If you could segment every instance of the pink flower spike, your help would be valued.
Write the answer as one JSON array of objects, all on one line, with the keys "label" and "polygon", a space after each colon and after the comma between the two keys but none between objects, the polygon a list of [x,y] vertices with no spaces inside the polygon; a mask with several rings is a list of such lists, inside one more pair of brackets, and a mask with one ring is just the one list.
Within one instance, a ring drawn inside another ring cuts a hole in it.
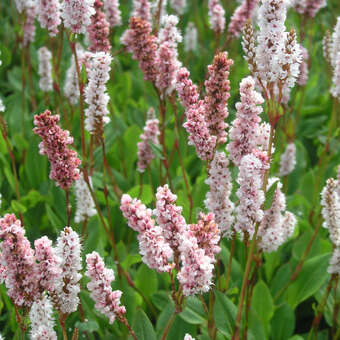
[{"label": "pink flower spike", "polygon": [[184,107],[185,109],[189,109],[192,105],[197,104],[199,99],[199,95],[198,91],[197,86],[193,84],[192,80],[190,79],[190,75],[189,71],[185,68],[183,67],[178,71],[177,76],[176,90],[177,90],[179,98],[181,103]]},{"label": "pink flower spike", "polygon": [[133,58],[139,61],[139,65],[144,75],[144,79],[155,83],[158,72],[157,69],[156,55],[157,47],[157,39],[152,33],[151,23],[138,17],[131,17],[130,20],[130,27],[127,31],[126,30],[121,38],[122,44],[126,46],[128,51],[133,53]]},{"label": "pink flower spike", "polygon": [[225,27],[225,11],[218,0],[209,0],[208,4],[209,10],[208,15],[209,13],[209,20],[211,28],[217,33],[221,33],[224,31]]},{"label": "pink flower spike", "polygon": [[151,23],[152,18],[151,13],[151,9],[150,2],[147,0],[133,0],[133,10],[131,16],[132,17],[140,18],[141,19],[147,21]]},{"label": "pink flower spike", "polygon": [[158,137],[160,133],[159,130],[159,120],[154,117],[154,109],[150,108],[148,112],[148,118],[145,125],[143,134],[140,135],[141,142],[138,142],[137,146],[138,148],[138,158],[137,171],[143,173],[148,166],[155,157],[151,148],[150,143],[155,144],[153,145],[158,145],[159,143]]},{"label": "pink flower spike", "polygon": [[231,238],[233,233],[232,228],[234,221],[233,210],[234,212],[234,204],[229,198],[232,191],[232,179],[231,174],[228,168],[229,164],[229,161],[224,152],[216,152],[213,160],[210,165],[209,176],[205,183],[209,185],[210,189],[206,196],[204,203],[206,208],[213,213],[214,213],[216,222],[223,235],[228,238]]},{"label": "pink flower spike", "polygon": [[120,208],[124,216],[128,221],[128,225],[133,229],[139,233],[138,237],[140,250],[143,262],[147,264],[150,268],[155,269],[160,272],[171,270],[172,266],[169,262],[173,259],[173,252],[163,235],[162,230],[159,226],[155,226],[155,222],[151,217],[152,213],[151,209],[147,209],[144,204],[142,204],[140,200],[132,199],[129,195],[124,194],[121,199],[121,206]]},{"label": "pink flower spike", "polygon": [[3,241],[0,243],[1,257],[0,256],[2,270],[1,275],[1,279],[4,283],[7,289],[7,293],[15,305],[25,307],[30,307],[35,299],[39,297],[38,281],[36,275],[36,264],[33,250],[28,240],[25,235],[25,231],[20,222],[14,214],[7,214],[2,218],[0,220],[0,239]]},{"label": "pink flower spike", "polygon": [[260,0],[243,0],[241,4],[237,7],[234,13],[231,18],[231,20],[228,27],[228,33],[233,37],[239,37],[244,26],[247,20],[249,20],[253,14],[254,11],[259,1]]},{"label": "pink flower spike", "polygon": [[156,208],[153,212],[156,217],[156,220],[160,227],[162,228],[164,237],[174,251],[179,247],[181,235],[185,232],[187,226],[184,218],[182,215],[182,208],[176,205],[177,196],[172,193],[167,184],[162,187],[158,187],[156,195]]},{"label": "pink flower spike", "polygon": [[28,46],[29,44],[34,42],[36,29],[35,24],[36,10],[37,12],[35,5],[31,5],[33,6],[27,8],[26,11],[26,18],[24,26],[23,45],[24,46]]},{"label": "pink flower spike", "polygon": [[73,181],[79,179],[79,171],[78,167],[82,161],[77,156],[76,152],[68,148],[68,145],[73,144],[73,139],[67,130],[63,130],[57,125],[60,119],[58,115],[52,115],[50,111],[46,110],[45,112],[34,116],[34,123],[36,127],[32,131],[41,137],[42,141],[39,146],[41,155],[46,153],[51,164],[50,178],[55,180],[62,189],[67,189],[71,187],[73,183]]},{"label": "pink flower spike", "polygon": [[215,55],[212,65],[208,65],[208,78],[205,82],[206,94],[204,101],[205,117],[210,133],[211,134],[217,137],[217,144],[224,144],[227,139],[227,134],[225,130],[228,126],[225,120],[228,116],[227,101],[230,96],[230,82],[228,79],[230,66],[233,65],[233,60],[228,58],[227,52],[222,52]]},{"label": "pink flower spike", "polygon": [[252,153],[252,151],[258,147],[258,138],[260,135],[260,124],[261,120],[260,115],[263,110],[260,105],[264,103],[264,100],[261,95],[255,89],[255,82],[253,78],[249,76],[242,80],[240,86],[240,92],[241,102],[236,103],[236,119],[232,122],[232,126],[229,133],[230,141],[227,147],[230,157],[234,164],[240,166],[243,156]]},{"label": "pink flower spike", "polygon": [[87,270],[85,274],[90,278],[90,282],[86,285],[91,293],[90,296],[94,300],[96,309],[109,318],[109,323],[112,324],[117,316],[119,319],[126,311],[125,307],[120,305],[120,300],[122,293],[120,290],[112,291],[111,283],[115,278],[114,273],[112,269],[107,269],[102,259],[96,251],[86,255]]},{"label": "pink flower spike", "polygon": [[58,32],[58,26],[59,26],[61,22],[60,13],[60,4],[59,0],[38,0],[38,19],[40,23],[42,28],[46,28],[48,31],[50,36],[55,36]]},{"label": "pink flower spike", "polygon": [[36,268],[36,276],[40,286],[43,291],[46,290],[50,292],[54,291],[54,284],[55,282],[61,274],[60,263],[61,265],[61,259],[56,255],[56,251],[52,246],[52,241],[45,236],[44,236],[39,239],[35,240],[34,244],[35,248],[35,257],[38,262]]},{"label": "pink flower spike", "polygon": [[95,0],[94,5],[95,10],[95,14],[91,16],[91,24],[88,26],[87,31],[89,35],[90,46],[89,47],[89,51],[94,52],[109,52],[111,48],[110,43],[108,39],[109,33],[109,24],[102,10],[103,3],[99,0]]},{"label": "pink flower spike", "polygon": [[120,12],[119,5],[119,1],[117,0],[104,0],[104,8],[106,16],[106,18],[112,28],[122,25],[121,10]]}]

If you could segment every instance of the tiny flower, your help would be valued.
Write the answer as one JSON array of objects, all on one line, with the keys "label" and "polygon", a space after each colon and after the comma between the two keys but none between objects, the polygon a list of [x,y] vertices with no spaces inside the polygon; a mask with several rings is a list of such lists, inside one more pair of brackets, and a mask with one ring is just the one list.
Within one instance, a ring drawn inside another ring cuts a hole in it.
[{"label": "tiny flower", "polygon": [[196,339],[191,336],[192,335],[186,334],[184,338],[184,340],[194,340]]},{"label": "tiny flower", "polygon": [[39,70],[40,79],[39,83],[40,89],[44,92],[48,92],[52,90],[53,89],[52,70],[51,59],[52,61],[52,55],[50,51],[49,51],[47,47],[42,47],[38,50]]},{"label": "tiny flower", "polygon": [[95,301],[95,308],[105,315],[109,318],[109,323],[112,324],[117,316],[119,319],[126,311],[125,307],[120,305],[120,300],[122,293],[120,290],[113,291],[111,287],[111,283],[115,278],[114,273],[112,269],[107,269],[102,259],[96,251],[86,255],[87,270],[85,274],[90,278],[90,282],[86,285],[89,290],[91,298]]}]

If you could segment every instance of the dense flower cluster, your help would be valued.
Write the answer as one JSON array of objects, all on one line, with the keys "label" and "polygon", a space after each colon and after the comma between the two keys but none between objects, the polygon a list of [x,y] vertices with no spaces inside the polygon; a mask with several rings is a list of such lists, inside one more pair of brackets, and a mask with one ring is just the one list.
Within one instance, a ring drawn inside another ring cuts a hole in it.
[{"label": "dense flower cluster", "polygon": [[107,108],[107,105],[109,101],[109,97],[106,91],[106,83],[109,79],[110,65],[112,61],[112,57],[109,53],[101,52],[97,52],[90,54],[87,67],[88,83],[85,89],[85,102],[89,105],[85,111],[85,129],[96,136],[102,136],[104,125],[108,123],[110,120],[108,116],[109,112]]},{"label": "dense flower cluster", "polygon": [[286,206],[286,202],[285,195],[281,192],[282,184],[280,183],[278,178],[270,178],[268,182],[267,191],[277,180],[278,182],[274,195],[272,204],[269,209],[264,211],[264,216],[258,230],[258,244],[259,248],[266,252],[276,251],[280,245],[281,245],[293,234],[296,221],[295,216],[289,212],[285,212]]},{"label": "dense flower cluster", "polygon": [[154,158],[155,156],[150,145],[150,143],[155,145],[159,145],[158,137],[160,133],[159,130],[159,120],[154,117],[154,109],[150,108],[148,112],[148,118],[145,125],[143,134],[140,135],[141,142],[137,142],[138,154],[138,159],[137,170],[140,172],[144,172]]},{"label": "dense flower cluster", "polygon": [[111,46],[108,38],[109,34],[109,24],[102,10],[103,4],[101,0],[95,0],[94,3],[95,13],[91,17],[91,24],[87,28],[88,36],[90,44],[89,51],[94,52],[110,52]]},{"label": "dense flower cluster", "polygon": [[[248,154],[249,154],[261,144],[261,140],[263,136],[260,131],[260,124],[261,120],[260,115],[263,110],[260,105],[264,103],[264,100],[261,95],[255,89],[255,80],[251,77],[247,77],[242,80],[240,86],[240,91],[241,101],[236,104],[237,113],[236,114],[236,119],[232,122],[232,126],[230,130],[230,141],[227,146],[231,159],[235,164],[239,166],[243,157]],[[269,139],[268,134],[266,139]]]},{"label": "dense flower cluster", "polygon": [[118,26],[122,24],[121,12],[119,8],[119,1],[117,0],[104,0],[104,7],[106,18],[112,28]]},{"label": "dense flower cluster", "polygon": [[239,169],[239,173],[237,181],[240,186],[236,193],[236,194],[239,199],[239,204],[236,208],[237,218],[237,222],[234,229],[238,232],[247,233],[251,239],[254,233],[256,223],[262,222],[263,214],[262,205],[264,202],[264,193],[262,189],[263,176],[268,167],[268,161],[267,156],[257,150],[256,152],[246,155],[242,158]]},{"label": "dense flower cluster", "polygon": [[53,88],[52,71],[51,59],[52,61],[52,55],[50,51],[49,51],[47,47],[42,47],[38,50],[39,70],[40,79],[39,84],[40,88],[43,92],[47,92],[52,90]]},{"label": "dense flower cluster", "polygon": [[230,96],[230,82],[228,79],[230,66],[233,65],[233,60],[228,58],[227,52],[222,52],[215,55],[215,56],[212,64],[208,66],[208,78],[205,82],[206,94],[204,98],[204,103],[205,117],[210,133],[217,137],[217,143],[224,144],[227,139],[227,134],[225,130],[228,126],[225,120],[228,116],[227,101]]},{"label": "dense flower cluster", "polygon": [[35,20],[37,9],[34,2],[32,5],[26,8],[26,18],[24,26],[23,45],[25,47],[29,45],[30,43],[34,42],[36,29],[35,26]]},{"label": "dense flower cluster", "polygon": [[155,269],[160,272],[165,271],[169,271],[172,267],[169,263],[173,257],[173,252],[170,246],[163,236],[162,229],[158,226],[155,225],[155,221],[151,218],[152,212],[149,208],[148,210],[138,199],[132,199],[129,195],[124,194],[121,199],[121,207],[120,207],[124,217],[128,220],[128,224],[131,228],[139,233],[138,236],[140,251],[144,262],[151,268]]},{"label": "dense flower cluster", "polygon": [[115,278],[114,273],[112,269],[107,269],[102,259],[98,253],[94,251],[86,256],[87,270],[85,274],[90,278],[90,282],[87,285],[87,287],[91,293],[90,296],[95,302],[95,308],[108,317],[110,323],[113,323],[117,315],[119,317],[126,312],[125,307],[120,305],[120,300],[122,293],[120,290],[112,291],[111,283]]},{"label": "dense flower cluster", "polygon": [[209,10],[208,14],[209,16],[209,20],[211,28],[217,33],[221,33],[224,31],[225,27],[225,11],[218,0],[209,0],[208,4]]},{"label": "dense flower cluster", "polygon": [[67,189],[72,186],[74,180],[79,179],[79,171],[78,167],[81,162],[76,152],[68,148],[68,145],[73,144],[73,139],[67,130],[62,130],[57,124],[60,120],[59,115],[51,115],[51,111],[47,110],[45,112],[34,116],[34,123],[36,127],[33,129],[34,133],[38,135],[43,139],[39,146],[41,154],[46,154],[51,164],[50,178],[55,180],[62,189]]},{"label": "dense flower cluster", "polygon": [[133,0],[133,10],[131,16],[132,17],[136,17],[141,19],[147,21],[151,22],[152,18],[151,13],[151,8],[149,0]]},{"label": "dense flower cluster", "polygon": [[51,36],[55,36],[58,32],[58,26],[59,26],[61,22],[60,13],[60,4],[59,0],[38,0],[37,8],[38,10],[38,19],[41,25],[41,27],[46,28]]},{"label": "dense flower cluster", "polygon": [[81,261],[81,247],[79,235],[69,227],[65,227],[61,233],[57,240],[56,251],[57,256],[61,259],[61,274],[55,282],[55,289],[53,293],[53,303],[60,312],[67,315],[77,310],[79,302],[80,282],[81,276],[80,272],[82,268]]},{"label": "dense flower cluster", "polygon": [[235,37],[239,36],[247,20],[249,20],[253,14],[254,11],[259,1],[260,0],[243,0],[239,6],[236,9],[233,15],[230,20],[230,22],[228,28],[228,32],[231,36]]},{"label": "dense flower cluster", "polygon": [[41,340],[45,339],[50,340],[57,340],[57,335],[54,329],[54,325],[52,305],[50,300],[47,295],[43,295],[42,297],[34,302],[29,313],[31,325],[30,339],[35,340]]},{"label": "dense flower cluster", "polygon": [[204,160],[209,160],[213,158],[213,152],[216,145],[216,136],[211,135],[205,118],[204,101],[199,99],[197,88],[192,82],[189,77],[188,69],[182,68],[178,71],[177,78],[177,83],[176,87],[181,103],[186,109],[186,121],[184,126],[189,134],[189,144],[195,146],[198,157]]},{"label": "dense flower cluster", "polygon": [[206,196],[204,203],[206,208],[210,211],[214,213],[216,222],[218,223],[219,228],[224,236],[228,238],[232,237],[232,228],[234,221],[233,211],[234,209],[234,204],[229,198],[232,191],[232,179],[230,171],[228,167],[229,165],[229,161],[224,152],[216,152],[213,160],[210,165],[209,176],[205,182],[210,186],[210,189]]},{"label": "dense flower cluster", "polygon": [[151,34],[152,30],[151,23],[138,17],[131,17],[130,20],[130,29],[125,31],[121,39],[122,44],[126,46],[128,51],[133,53],[133,58],[139,61],[140,68],[144,74],[144,79],[154,82],[156,79],[158,73],[156,64],[157,38]]},{"label": "dense flower cluster", "polygon": [[95,0],[63,0],[61,7],[61,15],[63,19],[64,25],[65,27],[70,28],[73,33],[85,33],[87,28],[91,23],[91,16],[95,14],[94,3]]},{"label": "dense flower cluster", "polygon": [[0,278],[2,282],[4,282],[7,289],[7,294],[16,306],[30,307],[35,299],[39,296],[39,291],[36,279],[35,278],[35,260],[34,251],[25,235],[25,231],[20,222],[13,214],[7,214],[2,218],[0,220],[0,238],[3,242],[0,244],[1,256],[0,254],[1,265]]}]

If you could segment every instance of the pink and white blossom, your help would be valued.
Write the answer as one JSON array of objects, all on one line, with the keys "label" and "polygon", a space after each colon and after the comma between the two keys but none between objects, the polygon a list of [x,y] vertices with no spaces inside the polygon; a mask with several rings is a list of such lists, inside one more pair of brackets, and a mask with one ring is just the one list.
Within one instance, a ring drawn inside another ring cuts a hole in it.
[{"label": "pink and white blossom", "polygon": [[52,59],[52,55],[48,48],[46,47],[41,47],[38,51],[39,70],[38,71],[40,77],[39,84],[40,88],[43,92],[47,92],[52,91],[53,87],[52,72],[52,67],[51,63]]},{"label": "pink and white blossom", "polygon": [[53,302],[57,309],[64,314],[69,314],[77,310],[79,302],[80,282],[79,282],[82,276],[80,272],[82,268],[81,260],[81,245],[79,235],[70,227],[65,227],[63,231],[62,230],[57,240],[56,251],[57,256],[61,259],[60,267],[61,269],[61,274],[55,281],[55,289],[53,293]]},{"label": "pink and white blossom", "polygon": [[287,146],[284,152],[281,156],[280,161],[280,165],[279,176],[286,176],[290,174],[294,169],[296,164],[296,148],[295,144],[291,142]]},{"label": "pink and white blossom", "polygon": [[85,89],[85,101],[88,105],[85,111],[85,126],[86,130],[95,135],[100,136],[103,134],[104,125],[108,123],[110,119],[108,116],[109,112],[107,106],[110,98],[106,91],[106,84],[110,77],[109,73],[111,68],[110,67],[112,60],[111,54],[104,52],[96,52],[90,54],[87,69],[88,83]]},{"label": "pink and white blossom", "polygon": [[115,280],[113,269],[107,269],[101,257],[97,252],[93,251],[92,253],[86,255],[87,270],[85,274],[90,278],[90,282],[86,285],[89,290],[91,298],[94,300],[96,309],[109,318],[109,323],[111,324],[115,321],[116,317],[120,318],[126,311],[125,307],[120,304],[120,299],[123,293],[119,290],[112,291],[111,282]]},{"label": "pink and white blossom", "polygon": [[185,0],[170,0],[170,6],[180,15],[182,15],[185,11],[187,3],[187,1]]},{"label": "pink and white blossom", "polygon": [[42,155],[46,154],[51,164],[50,178],[55,180],[62,189],[66,189],[72,186],[74,180],[79,180],[79,171],[78,167],[81,162],[75,151],[68,148],[68,145],[73,144],[73,139],[70,135],[69,131],[61,129],[58,125],[60,119],[59,115],[52,115],[50,111],[46,110],[45,112],[34,116],[34,125],[36,126],[33,130],[33,132],[41,137],[42,141],[39,145],[40,152]]},{"label": "pink and white blossom", "polygon": [[31,325],[30,335],[30,339],[35,340],[57,340],[57,335],[54,329],[54,324],[52,304],[48,296],[45,293],[43,296],[35,301],[32,306],[29,314]]},{"label": "pink and white blossom", "polygon": [[63,0],[61,7],[61,14],[64,24],[65,28],[70,28],[72,32],[77,34],[86,32],[86,28],[91,24],[91,16],[95,14],[94,3],[95,0]]},{"label": "pink and white blossom", "polygon": [[184,38],[184,49],[186,52],[193,51],[193,52],[197,50],[198,44],[198,34],[197,29],[194,23],[193,22],[189,22],[186,28]]},{"label": "pink and white blossom", "polygon": [[38,19],[40,23],[42,28],[46,28],[51,36],[55,36],[58,32],[58,26],[59,26],[61,22],[60,13],[61,12],[59,0],[38,0],[37,6],[38,14]]},{"label": "pink and white blossom", "polygon": [[119,5],[119,0],[104,0],[104,7],[106,18],[112,28],[122,25],[121,10],[120,12]]},{"label": "pink and white blossom", "polygon": [[209,22],[212,29],[217,33],[221,33],[224,31],[225,27],[225,11],[223,7],[221,5],[219,0],[209,0],[208,5],[209,10],[208,12],[209,18]]},{"label": "pink and white blossom", "polygon": [[133,0],[133,10],[131,14],[131,17],[134,17],[139,18],[146,21],[151,22],[152,18],[151,13],[151,6],[149,0]]},{"label": "pink and white blossom", "polygon": [[154,109],[150,108],[148,112],[148,118],[145,125],[143,134],[140,135],[141,142],[137,142],[138,154],[138,159],[137,170],[142,173],[148,167],[151,162],[155,157],[150,144],[151,143],[155,145],[159,145],[158,135],[160,134],[159,129],[159,120],[154,117]]},{"label": "pink and white blossom", "polygon": [[215,219],[222,234],[227,238],[231,238],[232,234],[232,228],[234,221],[233,210],[234,212],[234,203],[229,199],[232,191],[232,179],[230,171],[228,167],[229,165],[229,161],[224,152],[216,152],[213,160],[210,165],[209,176],[205,183],[209,185],[210,189],[206,196],[204,203],[206,208],[211,212],[214,213]]}]

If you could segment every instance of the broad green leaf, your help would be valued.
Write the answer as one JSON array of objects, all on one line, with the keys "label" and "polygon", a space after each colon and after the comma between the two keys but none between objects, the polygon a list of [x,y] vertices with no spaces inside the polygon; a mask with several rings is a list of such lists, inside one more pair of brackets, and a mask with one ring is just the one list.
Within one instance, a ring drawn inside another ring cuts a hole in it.
[{"label": "broad green leaf", "polygon": [[147,184],[143,184],[141,197],[139,197],[140,192],[140,188],[141,189],[139,185],[137,185],[130,189],[128,192],[129,195],[134,198],[138,198],[144,203],[142,204],[148,204],[152,202],[153,198],[153,194],[151,185]]},{"label": "broad green leaf", "polygon": [[264,324],[267,324],[270,319],[272,318],[274,311],[274,306],[272,297],[270,292],[266,284],[261,280],[255,285],[253,295],[252,303],[252,307],[256,314],[257,314]]},{"label": "broad green leaf", "polygon": [[289,338],[293,334],[295,326],[295,316],[294,312],[289,305],[285,303],[278,308],[277,308],[271,321],[271,333],[273,337],[274,335],[276,340],[285,340]]},{"label": "broad green leaf", "polygon": [[215,290],[214,316],[215,324],[218,330],[223,334],[228,337],[230,337],[233,331],[237,310],[236,306],[233,303],[226,295],[219,291]]},{"label": "broad green leaf", "polygon": [[306,261],[301,270],[295,282],[293,282],[287,291],[287,301],[293,309],[300,303],[312,295],[322,286],[325,281],[329,276],[327,269],[329,261],[331,254],[322,254],[314,257]]},{"label": "broad green leaf", "polygon": [[12,208],[14,213],[17,214],[24,213],[28,210],[27,209],[23,204],[16,200],[12,200],[11,202],[11,206]]},{"label": "broad green leaf", "polygon": [[156,292],[158,287],[158,280],[156,271],[151,269],[147,267],[143,262],[138,269],[135,281],[136,286],[143,292],[145,296],[149,297],[151,294]]},{"label": "broad green leaf", "polygon": [[179,315],[183,320],[190,324],[201,324],[205,322],[207,317],[205,312],[201,301],[196,297],[188,297],[186,301],[186,304],[184,309]]},{"label": "broad green leaf", "polygon": [[[138,340],[157,340],[156,335],[153,327],[148,317],[144,312],[143,310],[139,309],[136,314],[133,324],[133,330],[135,333]],[[129,340],[133,339],[130,335]]]}]

